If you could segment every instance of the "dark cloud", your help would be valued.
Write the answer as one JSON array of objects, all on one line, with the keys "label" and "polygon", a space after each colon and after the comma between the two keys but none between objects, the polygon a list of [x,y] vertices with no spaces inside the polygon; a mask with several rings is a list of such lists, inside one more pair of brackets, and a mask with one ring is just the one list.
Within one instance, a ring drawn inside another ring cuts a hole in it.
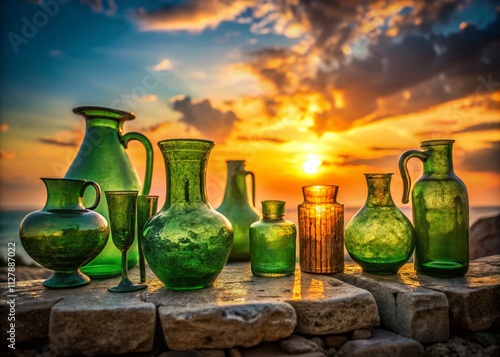
[{"label": "dark cloud", "polygon": [[387,155],[371,158],[362,158],[351,155],[341,155],[340,157],[343,161],[337,164],[344,166],[361,166],[378,167],[376,168],[385,167],[397,167],[398,162],[400,154],[395,155]]},{"label": "dark cloud", "polygon": [[233,129],[235,122],[241,120],[231,111],[223,112],[215,108],[213,108],[209,100],[204,100],[200,102],[193,103],[190,97],[185,97],[182,99],[178,99],[173,102],[173,109],[182,113],[183,115],[180,121],[194,127],[208,138],[217,142],[224,142]]},{"label": "dark cloud", "polygon": [[61,141],[57,139],[47,138],[39,138],[38,141],[45,144],[60,146],[67,147],[77,147],[78,145],[78,143],[71,141]]},{"label": "dark cloud", "polygon": [[500,173],[500,141],[493,142],[489,142],[488,147],[480,149],[474,151],[466,152],[463,156],[460,163],[460,168],[466,171],[481,172],[485,172]]},{"label": "dark cloud", "polygon": [[[380,2],[339,0],[335,1],[303,0],[296,2],[280,1],[280,9],[283,17],[302,26],[314,41],[308,50],[300,54],[287,49],[265,48],[251,54],[249,65],[261,78],[273,84],[279,93],[293,94],[300,92],[315,91],[321,93],[329,108],[316,113],[314,130],[320,134],[326,131],[337,131],[349,129],[356,120],[372,115],[380,108],[380,99],[387,99],[393,116],[426,109],[431,106],[473,94],[483,94],[487,91],[476,93],[481,83],[480,78],[490,76],[500,79],[500,12],[489,24],[480,27],[465,19],[467,25],[445,33],[437,33],[433,27],[439,23],[443,29],[459,10],[463,18],[473,11],[465,9],[470,4],[464,1],[415,1],[412,7],[400,8],[397,1],[385,1],[385,8],[380,8]],[[308,75],[303,69],[311,52],[320,57],[323,62],[315,76]],[[489,92],[500,90],[500,84],[486,88]],[[331,94],[335,91],[342,91],[342,100]],[[404,101],[401,96],[402,91],[408,91],[408,98]],[[495,11],[494,1],[490,7]],[[391,34],[392,29],[396,31],[397,35]],[[395,13],[389,10],[399,8]]]},{"label": "dark cloud", "polygon": [[250,141],[254,142],[259,141],[274,143],[281,144],[289,142],[290,141],[279,138],[270,137],[252,136],[238,136],[237,139],[239,140],[246,141]]},{"label": "dark cloud", "polygon": [[[492,130],[496,131],[500,130],[500,122],[489,122],[485,123],[482,123],[466,127],[460,130],[452,132],[455,133],[464,133],[471,132],[484,131],[488,131]],[[500,157],[499,160],[500,162]]]}]

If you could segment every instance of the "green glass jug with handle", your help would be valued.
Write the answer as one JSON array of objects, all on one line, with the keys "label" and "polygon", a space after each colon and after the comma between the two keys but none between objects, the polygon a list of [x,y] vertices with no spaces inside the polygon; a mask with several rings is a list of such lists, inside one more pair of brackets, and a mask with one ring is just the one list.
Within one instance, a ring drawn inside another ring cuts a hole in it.
[{"label": "green glass jug with handle", "polygon": [[[123,133],[124,122],[135,118],[134,114],[116,109],[94,106],[74,107],[73,112],[85,118],[86,126],[84,138],[77,155],[66,173],[64,178],[80,178],[96,181],[103,191],[137,190],[143,194],[148,194],[150,190],[153,165],[153,149],[151,143],[143,134],[136,132]],[[111,238],[100,254],[80,270],[92,278],[102,278],[114,276],[121,274],[121,252],[115,248]],[[125,149],[131,140],[136,140],[142,143],[146,150],[146,164],[144,182],[142,186],[137,172],[131,163]],[[137,238],[128,252],[128,267],[130,268],[138,263],[138,251]],[[102,200],[95,211],[101,214],[109,221],[108,209],[106,200]],[[91,194],[86,193],[83,201],[88,202],[92,199]]]},{"label": "green glass jug with handle", "polygon": [[466,187],[462,180],[454,173],[452,157],[452,147],[455,140],[428,140],[421,143],[422,151],[412,150],[405,152],[400,158],[399,167],[403,180],[403,203],[409,203],[411,181],[406,162],[412,158],[419,158],[423,163],[423,173],[415,183],[412,192],[412,206],[413,222],[417,235],[414,260],[415,268],[418,272],[438,277],[459,277],[467,274],[469,263],[469,210],[468,195]]},{"label": "green glass jug with handle", "polygon": [[[230,221],[234,231],[234,241],[228,261],[246,261],[250,260],[250,252],[249,229],[251,224],[260,220],[260,214],[255,207],[255,176],[253,172],[245,170],[245,160],[227,160],[227,179],[224,197],[220,207],[216,210],[222,214]],[[248,175],[252,178],[252,202],[249,201],[247,192],[246,177]]]}]

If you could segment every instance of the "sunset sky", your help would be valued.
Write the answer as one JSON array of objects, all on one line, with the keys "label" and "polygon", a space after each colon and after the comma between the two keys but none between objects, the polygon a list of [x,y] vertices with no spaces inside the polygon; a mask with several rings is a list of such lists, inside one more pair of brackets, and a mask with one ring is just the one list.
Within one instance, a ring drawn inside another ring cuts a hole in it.
[{"label": "sunset sky", "polygon": [[[156,143],[167,138],[205,138],[217,143],[211,154],[207,178],[210,204],[218,208],[224,192],[227,159],[247,159],[246,168],[255,172],[257,184],[257,201],[282,198],[290,209],[303,201],[301,186],[315,184],[339,184],[339,201],[347,206],[360,207],[366,198],[365,172],[394,172],[392,191],[395,202],[401,207],[402,185],[397,166],[399,156],[406,150],[419,148],[421,140],[454,139],[454,168],[468,187],[471,206],[500,206],[500,0],[422,1],[282,0],[278,1],[216,0],[148,0],[43,0],[35,1],[5,0],[1,2],[0,119],[0,209],[40,208],[45,200],[45,189],[38,177],[62,177],[73,160],[83,138],[84,120],[72,113],[72,108],[83,105],[97,105],[135,112],[136,119],[125,124],[125,130],[145,133],[156,149],[152,191],[163,202],[165,194],[165,175],[162,157]],[[144,149],[133,141],[127,152],[142,178],[145,164]],[[410,165],[413,181],[420,175],[422,165],[416,161]]]}]

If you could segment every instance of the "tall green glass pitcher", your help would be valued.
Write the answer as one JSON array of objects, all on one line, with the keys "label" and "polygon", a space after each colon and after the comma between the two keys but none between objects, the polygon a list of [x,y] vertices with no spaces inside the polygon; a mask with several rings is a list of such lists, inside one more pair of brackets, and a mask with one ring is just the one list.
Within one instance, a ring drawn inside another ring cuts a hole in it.
[{"label": "tall green glass pitcher", "polygon": [[[253,172],[245,171],[245,160],[227,160],[227,181],[223,201],[217,211],[225,216],[231,223],[234,230],[234,240],[232,249],[229,257],[229,261],[246,261],[250,260],[250,246],[249,229],[251,224],[260,220],[261,216],[255,207],[255,177]],[[246,175],[250,175],[252,179],[252,202],[249,201],[247,193],[246,179]]]},{"label": "tall green glass pitcher", "polygon": [[438,277],[456,277],[465,275],[468,271],[469,261],[469,210],[467,189],[462,180],[453,172],[452,147],[454,140],[430,140],[420,143],[423,151],[411,150],[404,153],[400,158],[399,167],[403,180],[403,203],[408,203],[411,183],[407,167],[408,160],[415,157],[420,159],[424,166],[424,172],[415,184],[412,193],[412,206],[414,227],[417,233],[417,238],[415,250],[415,269],[419,272]]},{"label": "tall green glass pitcher", "polygon": [[[149,193],[151,184],[153,160],[153,150],[150,141],[142,134],[135,132],[123,134],[123,125],[126,120],[131,120],[136,117],[131,113],[103,107],[87,106],[73,109],[74,113],[83,116],[86,121],[86,132],[79,151],[76,157],[67,172],[64,178],[78,178],[96,181],[103,191],[136,190],[145,195]],[[111,238],[102,252],[88,264],[80,269],[91,278],[103,278],[121,274],[121,253],[114,245]],[[146,148],[146,168],[143,188],[136,171],[130,162],[125,150],[130,140],[139,140]],[[135,265],[138,261],[138,253],[137,238],[128,252],[128,264],[129,268]],[[106,200],[101,200],[95,211],[101,214],[109,221],[108,209]],[[91,193],[84,196],[85,202],[92,202],[93,198]]]}]

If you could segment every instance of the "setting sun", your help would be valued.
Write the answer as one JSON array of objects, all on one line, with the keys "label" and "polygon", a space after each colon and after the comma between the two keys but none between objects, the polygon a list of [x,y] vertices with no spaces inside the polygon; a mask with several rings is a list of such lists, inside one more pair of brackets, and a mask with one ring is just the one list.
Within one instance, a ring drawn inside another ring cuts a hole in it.
[{"label": "setting sun", "polygon": [[320,165],[321,165],[321,160],[315,155],[309,155],[306,160],[303,164],[303,168],[306,174],[316,174]]}]

